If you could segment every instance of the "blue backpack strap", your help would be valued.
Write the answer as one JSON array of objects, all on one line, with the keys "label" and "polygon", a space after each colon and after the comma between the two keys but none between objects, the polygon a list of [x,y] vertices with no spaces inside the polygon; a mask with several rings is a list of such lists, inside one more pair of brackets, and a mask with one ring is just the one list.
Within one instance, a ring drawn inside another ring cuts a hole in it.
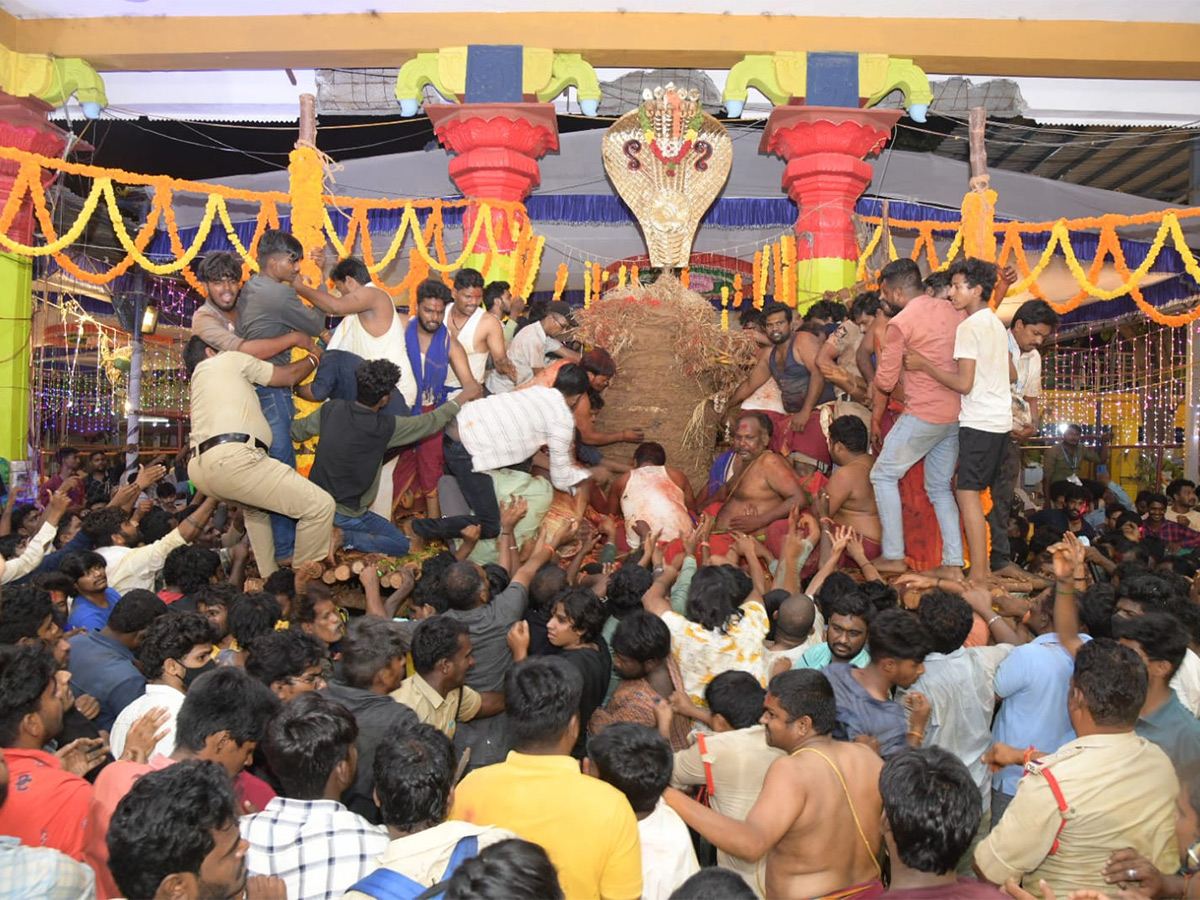
[{"label": "blue backpack strap", "polygon": [[479,849],[477,836],[469,835],[459,840],[455,847],[441,880],[446,881],[463,862],[478,855]]},{"label": "blue backpack strap", "polygon": [[348,890],[361,892],[378,900],[413,900],[426,891],[426,887],[402,874],[387,868],[379,868],[351,886]]}]

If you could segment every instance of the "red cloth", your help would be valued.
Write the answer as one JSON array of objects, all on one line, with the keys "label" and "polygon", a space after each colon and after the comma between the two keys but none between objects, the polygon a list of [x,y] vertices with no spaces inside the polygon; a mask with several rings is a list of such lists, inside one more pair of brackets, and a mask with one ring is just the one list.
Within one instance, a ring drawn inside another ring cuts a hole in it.
[{"label": "red cloth", "polygon": [[[38,496],[39,504],[44,508],[48,505],[52,494],[60,488],[64,480],[61,475],[56,475],[44,484],[41,488]],[[81,507],[86,506],[86,495],[84,483],[80,480],[68,494],[72,506]]]},{"label": "red cloth", "polygon": [[[913,571],[923,571],[940,566],[942,561],[942,542],[935,511],[924,488],[924,464],[922,459],[899,480],[899,489],[905,538],[906,563]],[[903,411],[896,404],[890,404],[883,417],[882,432],[885,438]]]},{"label": "red cloth", "polygon": [[5,748],[2,753],[9,772],[9,784],[7,798],[0,810],[0,834],[15,837],[28,846],[55,849],[75,859],[82,859],[88,810],[93,788],[85,779],[63,770],[57,757],[45,751]]},{"label": "red cloth", "polygon": [[790,452],[798,452],[806,454],[818,462],[828,465],[832,462],[827,439],[821,427],[819,409],[814,409],[804,429],[799,432],[791,430],[792,414],[763,411],[772,420],[774,428],[769,449],[787,456]]}]

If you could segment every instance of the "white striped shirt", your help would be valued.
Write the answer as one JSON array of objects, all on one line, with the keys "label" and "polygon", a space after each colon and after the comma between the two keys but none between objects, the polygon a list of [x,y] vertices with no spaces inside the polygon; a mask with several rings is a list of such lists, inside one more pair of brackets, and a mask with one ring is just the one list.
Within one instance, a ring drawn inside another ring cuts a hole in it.
[{"label": "white striped shirt", "polygon": [[466,404],[456,420],[460,440],[472,458],[475,471],[484,472],[518,464],[530,459],[543,445],[549,449],[551,482],[558,490],[567,491],[590,476],[589,471],[575,464],[571,447],[575,433],[575,418],[562,393],[554,387],[532,386],[521,390],[492,396]]}]

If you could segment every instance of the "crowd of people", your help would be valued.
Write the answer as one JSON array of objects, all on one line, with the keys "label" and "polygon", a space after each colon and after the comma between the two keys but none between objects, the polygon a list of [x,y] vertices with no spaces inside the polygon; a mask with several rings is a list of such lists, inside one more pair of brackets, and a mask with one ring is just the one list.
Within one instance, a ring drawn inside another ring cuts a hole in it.
[{"label": "crowd of people", "polygon": [[[574,343],[575,312],[563,302],[525,302],[470,269],[419,285],[413,316],[402,315],[359,259],[341,259],[327,272],[332,292],[299,281],[300,243],[270,230],[258,242],[258,271],[243,286],[238,258],[211,252],[197,269],[206,290],[185,355],[192,391],[189,447],[134,468],[63,446],[36,503],[5,502],[0,534],[0,896],[39,898],[605,898],[796,898],[1193,897],[1200,860],[1200,514],[1192,481],[1128,493],[1106,473],[1107,440],[1071,425],[1044,455],[1042,484],[1026,483],[1021,444],[1040,433],[1041,347],[1059,323],[1048,303],[1027,301],[1005,326],[993,311],[1013,275],[969,258],[925,279],[911,260],[889,263],[876,291],[795,311],[779,303],[740,314],[760,358],[730,399],[727,448],[697,485],[632,421],[605,432],[595,422],[617,367],[606,350]],[[364,613],[348,613],[318,574],[327,559],[356,560]],[[407,557],[400,584],[381,578],[381,557]],[[604,456],[607,445],[633,444],[632,466]],[[298,472],[297,445],[314,459]]]}]

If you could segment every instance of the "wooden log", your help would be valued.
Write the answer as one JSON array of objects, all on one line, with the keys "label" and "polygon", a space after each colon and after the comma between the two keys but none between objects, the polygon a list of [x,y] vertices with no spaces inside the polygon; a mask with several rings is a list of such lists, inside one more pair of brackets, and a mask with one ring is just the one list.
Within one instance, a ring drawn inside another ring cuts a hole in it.
[{"label": "wooden log", "polygon": [[352,574],[350,566],[344,563],[335,567],[333,571],[335,580],[338,582],[345,582],[350,580]]},{"label": "wooden log", "polygon": [[321,581],[327,585],[334,585],[337,581],[334,569],[330,568],[323,571],[321,575]]}]

